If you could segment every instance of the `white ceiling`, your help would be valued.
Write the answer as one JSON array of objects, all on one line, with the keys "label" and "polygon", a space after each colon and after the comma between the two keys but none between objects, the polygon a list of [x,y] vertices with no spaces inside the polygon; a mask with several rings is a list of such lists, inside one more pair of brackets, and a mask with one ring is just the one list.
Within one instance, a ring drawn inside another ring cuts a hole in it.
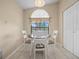
[{"label": "white ceiling", "polygon": [[[24,9],[32,8],[35,7],[34,4],[34,0],[17,0],[17,3]],[[45,0],[45,4],[49,4],[58,2],[58,0]]]}]

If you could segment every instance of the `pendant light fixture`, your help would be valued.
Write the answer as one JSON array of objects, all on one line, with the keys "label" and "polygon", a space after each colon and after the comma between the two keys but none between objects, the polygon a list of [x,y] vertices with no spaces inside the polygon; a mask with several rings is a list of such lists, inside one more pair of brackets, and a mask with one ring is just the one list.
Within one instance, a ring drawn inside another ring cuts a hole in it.
[{"label": "pendant light fixture", "polygon": [[35,7],[43,7],[45,5],[45,1],[43,0],[35,0]]}]

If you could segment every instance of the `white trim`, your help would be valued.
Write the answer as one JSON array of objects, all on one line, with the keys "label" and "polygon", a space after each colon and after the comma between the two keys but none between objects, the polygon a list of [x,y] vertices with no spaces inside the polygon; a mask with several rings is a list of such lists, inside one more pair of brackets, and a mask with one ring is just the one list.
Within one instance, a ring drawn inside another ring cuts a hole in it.
[{"label": "white trim", "polygon": [[17,48],[6,58],[4,59],[8,59],[18,51],[24,44],[24,43]]}]

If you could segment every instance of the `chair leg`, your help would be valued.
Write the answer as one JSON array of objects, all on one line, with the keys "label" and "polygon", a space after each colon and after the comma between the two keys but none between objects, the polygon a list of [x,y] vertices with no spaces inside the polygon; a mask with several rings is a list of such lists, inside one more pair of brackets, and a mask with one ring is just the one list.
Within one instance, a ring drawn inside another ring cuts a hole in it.
[{"label": "chair leg", "polygon": [[34,59],[36,59],[36,51],[34,51]]}]

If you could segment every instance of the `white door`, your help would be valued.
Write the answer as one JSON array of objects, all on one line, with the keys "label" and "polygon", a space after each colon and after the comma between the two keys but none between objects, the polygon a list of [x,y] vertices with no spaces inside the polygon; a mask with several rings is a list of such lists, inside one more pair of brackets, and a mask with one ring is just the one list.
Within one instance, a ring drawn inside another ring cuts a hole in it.
[{"label": "white door", "polygon": [[64,34],[64,48],[68,49],[67,42],[68,41],[67,38],[68,40],[67,33],[68,35],[67,28],[68,18],[67,14],[69,13],[66,11],[64,13],[64,24],[63,22],[64,26],[64,30],[63,28]]},{"label": "white door", "polygon": [[74,10],[74,54],[77,55],[78,51],[77,53],[78,49],[77,44],[78,46],[77,41],[77,37],[78,39],[77,35],[79,35],[78,33],[79,33],[77,29],[78,23],[78,12],[79,8],[78,10],[79,7],[78,6],[79,2],[77,3],[73,6]]},{"label": "white door", "polygon": [[76,8],[77,12],[75,13],[77,13],[76,17],[77,15],[77,56],[79,56],[79,1],[77,4],[77,10]]},{"label": "white door", "polygon": [[74,49],[73,50],[74,46],[73,48],[74,36],[73,32],[74,28],[73,17],[74,17],[73,14],[74,14],[73,11],[72,7],[68,9],[64,12],[64,48],[65,48],[71,52],[73,53]]},{"label": "white door", "polygon": [[73,6],[74,12],[74,33],[73,31],[74,37],[74,44],[73,42],[74,46],[73,44],[74,48],[74,54],[77,55],[77,18],[76,14],[77,16],[76,9],[76,5]]},{"label": "white door", "polygon": [[70,8],[65,11],[64,14],[64,47],[71,52],[78,56],[79,56],[79,2],[78,2]]}]

